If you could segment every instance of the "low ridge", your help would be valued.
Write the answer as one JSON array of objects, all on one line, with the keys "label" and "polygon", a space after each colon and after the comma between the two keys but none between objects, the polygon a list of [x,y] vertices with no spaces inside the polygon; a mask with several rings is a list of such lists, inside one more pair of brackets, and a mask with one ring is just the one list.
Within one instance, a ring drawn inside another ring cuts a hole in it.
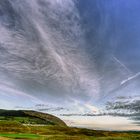
[{"label": "low ridge", "polygon": [[31,110],[8,110],[0,109],[0,120],[10,120],[15,121],[26,124],[35,124],[50,125],[55,125],[66,126],[65,122],[58,118],[58,117],[45,113],[43,113]]}]

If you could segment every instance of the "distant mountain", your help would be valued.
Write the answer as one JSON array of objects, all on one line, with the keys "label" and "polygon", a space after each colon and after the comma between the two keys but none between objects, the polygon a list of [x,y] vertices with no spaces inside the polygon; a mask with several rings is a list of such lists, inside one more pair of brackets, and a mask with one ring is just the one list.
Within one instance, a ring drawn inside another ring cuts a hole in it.
[{"label": "distant mountain", "polygon": [[62,120],[55,116],[45,113],[37,112],[38,111],[26,110],[6,110],[0,109],[0,120],[6,120],[15,121],[26,124],[36,124],[49,125],[53,125],[66,126],[66,125]]}]

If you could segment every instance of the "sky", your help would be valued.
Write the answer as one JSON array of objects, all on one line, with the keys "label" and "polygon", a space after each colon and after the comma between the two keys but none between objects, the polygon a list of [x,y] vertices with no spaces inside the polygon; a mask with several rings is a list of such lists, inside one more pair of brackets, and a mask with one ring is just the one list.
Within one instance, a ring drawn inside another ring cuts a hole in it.
[{"label": "sky", "polygon": [[[140,18],[139,14],[140,1],[138,0],[84,0],[1,0],[0,3],[0,108],[11,109],[33,109],[44,112],[48,112],[58,116],[64,120],[69,125],[96,129],[117,130],[128,130],[140,130],[140,61],[140,38]],[[110,117],[111,123],[102,123]]]}]

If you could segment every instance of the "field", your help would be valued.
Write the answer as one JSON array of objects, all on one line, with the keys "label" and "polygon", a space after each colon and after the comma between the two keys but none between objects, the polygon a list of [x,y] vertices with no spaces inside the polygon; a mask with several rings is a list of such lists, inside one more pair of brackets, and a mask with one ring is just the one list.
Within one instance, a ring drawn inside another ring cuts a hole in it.
[{"label": "field", "polygon": [[25,140],[140,140],[140,132],[120,132],[102,131],[92,130],[81,128],[72,128],[67,126],[63,121],[56,117],[55,116],[34,111],[21,111],[23,110],[18,111],[14,111],[0,110],[0,140],[12,140],[16,139]]},{"label": "field", "polygon": [[72,128],[64,126],[50,125],[42,125],[44,126],[38,125],[24,125],[18,122],[14,121],[0,121],[0,137],[3,137],[3,140],[4,140],[4,137],[9,139],[10,140],[16,139],[33,140],[140,140],[140,136],[139,132],[119,132],[101,131],[92,130],[77,128]]}]

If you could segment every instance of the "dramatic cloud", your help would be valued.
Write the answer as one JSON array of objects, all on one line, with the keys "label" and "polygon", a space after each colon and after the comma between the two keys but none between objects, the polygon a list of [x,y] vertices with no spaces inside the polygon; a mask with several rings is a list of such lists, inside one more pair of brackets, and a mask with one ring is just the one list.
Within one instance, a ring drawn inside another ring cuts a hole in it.
[{"label": "dramatic cloud", "polygon": [[[38,97],[44,99],[39,95],[45,94],[47,97],[47,94],[59,98],[71,96],[70,98],[77,97],[83,100],[87,99],[93,95],[97,98],[99,90],[99,85],[96,70],[93,62],[89,59],[84,47],[86,43],[84,38],[84,34],[81,28],[80,23],[80,18],[74,2],[75,1],[70,0],[66,1],[49,1],[51,0],[41,1],[21,1],[19,4],[19,0],[14,1],[10,0],[10,1],[1,0],[1,11],[2,15],[0,27],[1,38],[0,43],[1,54],[0,57],[0,71],[12,79],[11,81],[17,85],[21,90],[25,90],[28,94],[32,94]],[[11,14],[15,18],[11,20]],[[7,25],[11,23],[13,21],[12,25]],[[6,18],[8,20],[3,20]]]},{"label": "dramatic cloud", "polygon": [[[111,98],[116,107],[109,104],[112,108],[112,110],[121,110],[126,116],[126,112],[130,114],[139,113],[137,110],[139,107],[139,99],[135,100],[135,102],[128,102],[116,103],[116,97],[123,96],[129,97],[130,95],[133,98],[139,95],[140,87],[140,47],[139,49],[140,43],[139,39],[140,33],[140,19],[139,12],[140,2],[137,0],[109,0],[53,0],[0,0],[0,107],[5,108],[19,106],[29,107],[38,104],[46,104],[51,107],[44,107],[39,110],[54,111],[70,114],[102,114],[100,111]],[[139,117],[135,115],[135,120],[139,120]],[[68,110],[63,109],[64,105]]]},{"label": "dramatic cloud", "polygon": [[121,96],[123,97],[117,97],[119,98],[115,100],[117,101],[111,102],[112,101],[108,102],[107,101],[106,110],[108,110],[108,114],[107,112],[106,114],[117,116],[123,116],[128,117],[133,120],[134,120],[136,124],[139,124],[140,122],[140,116],[139,118],[140,114],[140,96],[135,96],[125,97]]}]

